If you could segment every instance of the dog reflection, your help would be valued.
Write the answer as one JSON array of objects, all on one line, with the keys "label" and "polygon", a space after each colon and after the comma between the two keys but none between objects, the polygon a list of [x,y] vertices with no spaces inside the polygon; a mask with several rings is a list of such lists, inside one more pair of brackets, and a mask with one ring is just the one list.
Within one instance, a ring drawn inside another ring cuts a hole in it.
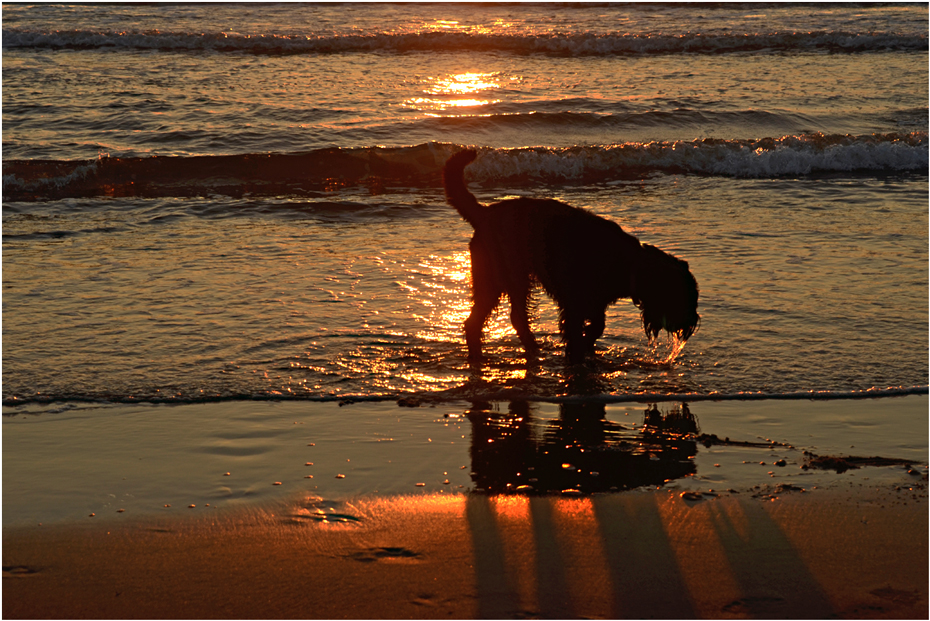
[{"label": "dog reflection", "polygon": [[510,402],[507,414],[494,412],[488,404],[476,403],[468,413],[472,426],[471,462],[473,480],[478,490],[490,493],[533,493],[572,492],[585,494],[659,485],[695,473],[693,459],[698,449],[693,435],[697,433],[697,422],[685,403],[664,413],[654,405],[645,410],[642,428],[607,420],[604,403],[560,404],[560,418],[555,421],[541,421],[534,418],[529,402]]}]

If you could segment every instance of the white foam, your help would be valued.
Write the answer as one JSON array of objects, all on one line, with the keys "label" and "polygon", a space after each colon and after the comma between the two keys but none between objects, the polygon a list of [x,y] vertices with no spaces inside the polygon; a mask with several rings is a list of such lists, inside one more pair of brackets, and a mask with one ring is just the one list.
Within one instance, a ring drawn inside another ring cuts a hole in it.
[{"label": "white foam", "polygon": [[86,164],[77,166],[67,175],[51,177],[41,177],[26,181],[13,174],[3,175],[2,182],[4,190],[13,189],[23,191],[55,189],[61,190],[76,181],[83,180],[92,174],[96,174],[100,158]]},{"label": "white foam", "polygon": [[541,178],[582,179],[595,175],[609,175],[613,171],[636,169],[673,171],[739,177],[765,177],[832,172],[866,171],[870,172],[926,170],[930,164],[926,131],[907,134],[856,136],[827,136],[815,134],[760,140],[704,140],[646,143],[628,143],[606,146],[573,147],[564,149],[536,148],[484,151],[470,172],[480,180],[528,176]]}]

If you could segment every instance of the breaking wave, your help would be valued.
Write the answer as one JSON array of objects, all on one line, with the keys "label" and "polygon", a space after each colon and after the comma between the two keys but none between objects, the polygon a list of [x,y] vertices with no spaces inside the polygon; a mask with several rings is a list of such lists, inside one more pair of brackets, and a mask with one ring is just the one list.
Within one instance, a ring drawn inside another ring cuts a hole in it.
[{"label": "breaking wave", "polygon": [[675,35],[653,34],[483,34],[454,32],[380,33],[361,35],[314,36],[301,35],[245,34],[230,32],[201,33],[146,31],[107,31],[73,30],[39,31],[3,28],[2,48],[101,49],[233,52],[280,55],[287,54],[450,52],[474,51],[519,54],[538,54],[562,56],[631,56],[677,54],[761,53],[805,52],[854,53],[884,51],[919,51],[928,49],[928,36],[893,33],[865,33],[825,31],[777,33],[698,34],[690,33]]},{"label": "breaking wave", "polygon": [[[218,156],[179,157],[101,157],[95,160],[10,160],[3,163],[3,201],[23,201],[95,196],[141,196],[146,197],[224,195],[239,197],[246,195],[284,196],[289,195],[316,196],[347,188],[362,187],[381,194],[388,188],[441,188],[441,168],[450,155],[462,146],[434,142],[406,147],[325,148],[303,153],[264,153]],[[920,132],[861,135],[808,134],[759,139],[721,139],[580,146],[563,148],[541,147],[506,149],[480,148],[478,160],[466,171],[470,180],[488,185],[505,184],[512,188],[527,184],[601,183],[639,178],[656,173],[757,178],[835,173],[880,174],[928,170],[928,133]]]}]

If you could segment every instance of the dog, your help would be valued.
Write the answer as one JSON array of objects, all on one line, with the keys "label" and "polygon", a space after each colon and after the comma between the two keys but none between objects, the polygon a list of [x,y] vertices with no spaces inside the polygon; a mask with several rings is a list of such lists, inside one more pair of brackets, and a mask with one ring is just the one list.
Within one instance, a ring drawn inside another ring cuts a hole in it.
[{"label": "dog", "polygon": [[699,289],[687,263],[625,233],[617,223],[553,199],[515,198],[483,206],[468,189],[464,179],[464,168],[478,157],[475,150],[461,150],[449,158],[443,169],[443,183],[447,200],[475,230],[470,244],[473,309],[464,323],[469,362],[474,364],[482,361],[481,342],[483,327],[505,293],[510,300],[511,321],[524,348],[528,362],[536,362],[540,350],[530,328],[528,306],[537,283],[558,304],[560,332],[570,364],[580,363],[594,351],[594,343],[604,332],[607,307],[622,298],[630,298],[640,310],[646,336],[653,340],[663,328],[683,344],[697,329],[700,319],[697,312]]}]

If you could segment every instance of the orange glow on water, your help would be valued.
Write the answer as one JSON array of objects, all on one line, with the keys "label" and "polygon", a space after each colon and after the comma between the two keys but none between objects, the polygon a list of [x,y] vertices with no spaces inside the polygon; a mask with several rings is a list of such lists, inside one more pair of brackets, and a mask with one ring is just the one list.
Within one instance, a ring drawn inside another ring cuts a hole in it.
[{"label": "orange glow on water", "polygon": [[558,498],[553,501],[556,511],[559,515],[566,519],[583,522],[595,520],[593,507],[590,498]]},{"label": "orange glow on water", "polygon": [[438,19],[434,21],[425,23],[417,29],[423,32],[459,32],[465,34],[498,34],[513,28],[516,26],[515,22],[501,18],[497,18],[488,24],[475,24],[469,25],[453,19]]},{"label": "orange glow on water", "polygon": [[[414,514],[421,515],[425,513],[432,514],[441,514],[450,517],[460,517],[464,515],[467,497],[460,494],[434,494],[400,497],[396,500],[403,505],[405,509]],[[391,501],[387,501],[389,507]]]},{"label": "orange glow on water", "polygon": [[519,78],[507,77],[500,73],[465,72],[456,74],[429,77],[424,80],[423,96],[411,98],[403,102],[407,106],[423,110],[440,111],[449,109],[473,107],[497,103],[502,100],[493,96],[495,90],[503,88],[506,84]]},{"label": "orange glow on water", "polygon": [[[466,250],[446,256],[431,255],[418,265],[419,270],[426,278],[420,281],[419,286],[408,283],[403,284],[409,295],[416,297],[429,311],[420,318],[427,327],[418,333],[417,337],[435,341],[464,342],[463,325],[471,310],[470,277],[470,253]],[[489,342],[515,333],[505,312],[500,309],[489,318],[485,327],[484,338]]]},{"label": "orange glow on water", "polygon": [[450,108],[473,107],[499,102],[501,100],[475,99],[466,99],[444,100],[429,98],[415,98],[408,100],[408,104],[414,104],[419,107],[428,107],[442,110]]},{"label": "orange glow on water", "polygon": [[427,92],[433,94],[450,95],[448,94],[461,95],[502,87],[499,74],[487,73],[472,73],[456,74],[437,79],[434,84]]}]

